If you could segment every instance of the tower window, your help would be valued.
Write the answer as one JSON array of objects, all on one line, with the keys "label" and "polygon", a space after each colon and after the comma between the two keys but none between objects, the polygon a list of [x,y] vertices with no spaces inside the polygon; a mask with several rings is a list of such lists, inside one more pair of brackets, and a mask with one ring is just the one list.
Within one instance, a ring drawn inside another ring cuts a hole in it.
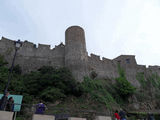
[{"label": "tower window", "polygon": [[130,64],[128,63],[130,63],[130,59],[126,59],[126,63]]}]

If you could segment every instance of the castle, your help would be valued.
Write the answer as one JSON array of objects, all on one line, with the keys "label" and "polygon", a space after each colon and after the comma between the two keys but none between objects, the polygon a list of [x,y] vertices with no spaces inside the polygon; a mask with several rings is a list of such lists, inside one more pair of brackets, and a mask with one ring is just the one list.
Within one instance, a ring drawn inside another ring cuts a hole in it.
[{"label": "castle", "polygon": [[[127,79],[128,80],[135,86],[139,86],[139,82],[136,79],[136,74],[140,72],[145,74],[145,75],[151,72],[156,72],[160,77],[160,67],[158,66],[149,66],[147,69],[145,65],[139,65],[136,63],[135,56],[131,55],[123,55],[119,56],[116,58],[111,60],[103,57],[101,61],[100,56],[93,54],[92,53],[89,57],[86,48],[85,35],[84,31],[81,27],[77,26],[71,26],[66,30],[65,35],[65,45],[62,43],[52,49],[50,49],[50,45],[48,45],[38,44],[38,47],[34,44],[25,40],[22,44],[22,47],[18,50],[15,63],[21,66],[23,73],[28,73],[26,72],[34,71],[43,66],[64,67],[66,67],[71,70],[71,71],[73,75],[77,80],[81,82],[82,81],[84,76],[91,76],[92,73],[96,73],[98,79],[99,78],[116,78],[119,76],[118,71],[117,64],[118,62],[125,71]],[[12,61],[15,50],[14,43],[14,41],[3,37],[0,41],[0,54],[3,55],[10,65]]]}]

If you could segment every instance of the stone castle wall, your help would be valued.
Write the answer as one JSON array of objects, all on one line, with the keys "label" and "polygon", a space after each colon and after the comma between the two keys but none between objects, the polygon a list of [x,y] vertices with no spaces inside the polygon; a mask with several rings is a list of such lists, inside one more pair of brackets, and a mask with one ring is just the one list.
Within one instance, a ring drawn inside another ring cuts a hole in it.
[{"label": "stone castle wall", "polygon": [[[93,71],[97,74],[97,78],[116,78],[119,76],[118,69],[118,65],[116,64],[120,64],[121,66],[125,71],[127,79],[134,85],[138,87],[139,83],[136,79],[136,75],[140,72],[146,74],[150,73],[155,72],[160,76],[160,66],[150,66],[147,68],[143,65],[138,65],[137,63],[134,55],[123,55],[119,56],[116,58],[111,60],[103,57],[101,61],[100,56],[93,54],[92,53],[89,57],[86,49],[85,36],[84,30],[80,27],[78,26],[72,26],[67,29],[65,33],[65,45],[62,43],[52,49],[50,49],[50,45],[48,45],[38,44],[38,47],[34,44],[25,40],[22,44],[22,47],[18,50],[15,63],[20,65],[24,73],[31,71],[37,70],[39,68],[43,66],[64,67],[66,67],[70,69],[74,76],[78,81],[82,81],[84,76],[90,76]],[[0,54],[4,56],[7,61],[9,62],[9,67],[13,58],[15,48],[14,47],[14,41],[3,37],[0,41]]]},{"label": "stone castle wall", "polygon": [[[25,41],[25,42],[22,43],[22,47],[18,50],[15,62],[15,64],[19,64],[21,66],[23,73],[36,70],[41,67],[46,65],[47,66],[52,65],[50,66],[59,67],[63,67],[64,65],[64,46],[65,45],[61,44],[57,46],[53,49],[52,48],[51,50],[49,45],[45,45],[39,44],[37,48],[36,45],[30,42]],[[14,45],[14,41],[7,39],[3,37],[2,38],[0,41],[0,54],[4,56],[7,61],[9,62],[9,66],[10,66],[14,55],[15,50]]]}]

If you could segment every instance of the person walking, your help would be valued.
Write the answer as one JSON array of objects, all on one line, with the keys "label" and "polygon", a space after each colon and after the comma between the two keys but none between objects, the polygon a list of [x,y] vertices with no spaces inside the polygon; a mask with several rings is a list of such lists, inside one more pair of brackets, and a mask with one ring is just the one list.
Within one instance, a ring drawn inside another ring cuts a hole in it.
[{"label": "person walking", "polygon": [[114,114],[115,116],[115,120],[120,120],[120,117],[117,110],[116,110]]},{"label": "person walking", "polygon": [[121,120],[126,120],[126,113],[121,109],[119,113],[120,119]]},{"label": "person walking", "polygon": [[46,107],[42,102],[41,100],[40,103],[36,105],[36,110],[35,114],[43,114],[46,108]]},{"label": "person walking", "polygon": [[13,97],[10,97],[8,101],[7,100],[6,111],[14,111],[14,101]]},{"label": "person walking", "polygon": [[7,103],[9,94],[9,92],[8,92],[1,98],[0,103],[0,110],[5,110],[6,108]]},{"label": "person walking", "polygon": [[154,117],[154,116],[152,113],[148,113],[148,120],[155,120]]}]

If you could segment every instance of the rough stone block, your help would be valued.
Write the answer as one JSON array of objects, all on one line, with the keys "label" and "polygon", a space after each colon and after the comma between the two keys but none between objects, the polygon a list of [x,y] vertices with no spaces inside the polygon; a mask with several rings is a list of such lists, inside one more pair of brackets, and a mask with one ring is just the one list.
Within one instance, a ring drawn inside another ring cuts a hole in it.
[{"label": "rough stone block", "polygon": [[96,119],[94,120],[112,120],[110,116],[96,116]]},{"label": "rough stone block", "polygon": [[12,120],[13,116],[13,112],[1,111],[0,112],[0,120]]},{"label": "rough stone block", "polygon": [[73,117],[69,117],[68,120],[88,120],[85,118],[79,118]]},{"label": "rough stone block", "polygon": [[55,120],[55,117],[50,115],[42,115],[34,114],[32,120]]}]

